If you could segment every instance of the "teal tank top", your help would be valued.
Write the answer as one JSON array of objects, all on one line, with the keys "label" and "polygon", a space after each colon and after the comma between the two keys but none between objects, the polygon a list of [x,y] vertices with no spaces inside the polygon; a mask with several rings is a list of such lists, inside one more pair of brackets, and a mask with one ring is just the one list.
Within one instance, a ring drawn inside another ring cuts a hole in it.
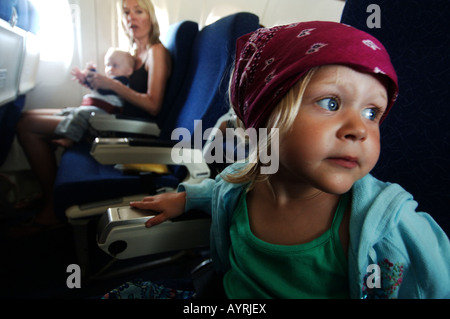
[{"label": "teal tank top", "polygon": [[234,299],[261,298],[278,298],[289,299],[312,298],[316,299],[327,298],[349,298],[347,260],[339,236],[339,227],[343,218],[349,199],[349,194],[344,195],[340,201],[333,220],[331,228],[319,237],[310,242],[298,245],[288,246],[271,244],[258,239],[251,231],[248,216],[246,200],[246,193],[241,198],[239,204],[234,212],[230,229],[231,245],[229,256],[231,268],[225,275],[223,281],[225,291],[228,297]]}]

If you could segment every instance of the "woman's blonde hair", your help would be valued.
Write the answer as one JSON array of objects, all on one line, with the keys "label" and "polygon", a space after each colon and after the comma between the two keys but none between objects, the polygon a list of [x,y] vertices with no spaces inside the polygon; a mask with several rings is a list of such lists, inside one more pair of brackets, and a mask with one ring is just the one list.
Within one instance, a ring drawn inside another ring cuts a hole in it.
[{"label": "woman's blonde hair", "polygon": [[[278,104],[272,111],[265,125],[270,130],[267,138],[262,144],[260,140],[257,147],[251,148],[252,152],[247,159],[257,159],[255,160],[247,160],[245,165],[238,170],[230,174],[222,176],[227,182],[249,184],[248,191],[251,190],[256,183],[268,179],[269,175],[264,175],[260,173],[263,165],[260,159],[260,153],[268,154],[272,152],[272,139],[277,138],[281,141],[289,133],[300,108],[305,90],[311,79],[318,68],[317,67],[310,70],[292,87]],[[238,120],[239,125],[245,129],[242,122]],[[277,132],[271,128],[278,128]]]},{"label": "woman's blonde hair", "polygon": [[[148,13],[150,17],[152,28],[151,26],[151,31],[149,35],[149,46],[160,42],[160,29],[158,20],[156,15],[156,11],[154,6],[151,0],[137,0],[138,5]],[[122,26],[124,30],[130,41],[130,47],[134,48],[134,40],[127,31],[127,27],[124,23],[124,19],[122,17]],[[122,8],[123,10],[125,0],[122,0]]]}]

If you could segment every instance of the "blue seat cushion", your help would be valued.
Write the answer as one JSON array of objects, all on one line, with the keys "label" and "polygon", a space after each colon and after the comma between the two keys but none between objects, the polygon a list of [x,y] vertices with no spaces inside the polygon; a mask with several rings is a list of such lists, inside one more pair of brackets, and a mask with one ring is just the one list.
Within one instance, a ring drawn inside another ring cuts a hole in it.
[{"label": "blue seat cushion", "polygon": [[80,205],[133,195],[140,194],[154,194],[154,190],[164,187],[169,187],[176,188],[179,182],[177,176],[172,175],[142,174],[131,175],[123,173],[112,165],[101,165],[92,157],[88,155],[91,146],[88,144],[80,143],[65,152],[62,157],[60,163],[65,169],[59,170],[55,181],[54,196],[55,212],[60,218],[65,218],[65,210],[74,205]]}]

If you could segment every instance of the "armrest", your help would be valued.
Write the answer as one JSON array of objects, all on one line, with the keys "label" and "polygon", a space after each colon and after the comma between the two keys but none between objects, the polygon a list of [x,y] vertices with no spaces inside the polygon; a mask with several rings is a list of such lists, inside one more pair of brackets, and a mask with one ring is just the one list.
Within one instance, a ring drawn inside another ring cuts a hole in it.
[{"label": "armrest", "polygon": [[[100,163],[105,165],[122,164],[155,164],[178,165],[184,165],[188,170],[189,174],[187,182],[193,183],[197,183],[210,176],[210,170],[206,162],[203,158],[201,150],[184,148],[183,149],[173,146],[173,143],[158,140],[144,139],[122,138],[96,138],[91,149],[91,155]],[[175,162],[173,154],[176,154],[177,159]]]},{"label": "armrest", "polygon": [[[167,221],[150,229],[145,228],[144,222],[156,214],[155,213],[139,210],[128,206],[109,208],[107,212],[103,214],[98,226],[97,239],[98,247],[108,254],[118,259],[125,259],[165,252],[202,247],[207,247],[209,243],[210,231],[210,216],[203,214],[197,216],[190,213],[183,216],[184,218]],[[145,163],[186,165],[189,175],[186,183],[198,183],[210,176],[210,170],[202,155],[201,150],[195,149],[180,149],[171,141],[165,141],[146,139],[120,138],[98,138],[94,141],[91,151],[93,157],[102,164],[118,164]],[[181,156],[181,161],[174,162],[172,152],[176,152],[177,156]]]},{"label": "armrest", "polygon": [[154,217],[155,213],[130,207],[118,207],[116,208],[110,208],[101,218],[98,225],[97,234],[97,243],[98,247],[110,255],[118,259],[126,259],[154,254],[180,250],[208,247],[210,242],[210,217],[199,212],[191,212],[180,219],[169,220],[161,224],[150,229],[145,228],[145,222],[150,218]]},{"label": "armrest", "polygon": [[154,122],[139,118],[129,117],[124,116],[120,115],[92,113],[90,119],[90,123],[91,127],[98,131],[103,132],[118,132],[125,133],[146,135],[153,136],[160,136],[160,129],[156,123]]}]

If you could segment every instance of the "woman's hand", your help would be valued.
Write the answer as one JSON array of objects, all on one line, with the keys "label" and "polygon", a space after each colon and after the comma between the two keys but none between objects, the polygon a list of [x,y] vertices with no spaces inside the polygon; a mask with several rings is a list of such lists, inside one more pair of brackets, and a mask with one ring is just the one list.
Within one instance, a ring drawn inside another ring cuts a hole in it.
[{"label": "woman's hand", "polygon": [[151,210],[160,213],[146,222],[145,225],[148,228],[163,223],[163,222],[177,217],[184,213],[185,209],[186,195],[183,191],[179,193],[167,193],[154,196],[146,197],[142,201],[136,202],[131,202],[130,206],[141,209],[146,210]]}]

